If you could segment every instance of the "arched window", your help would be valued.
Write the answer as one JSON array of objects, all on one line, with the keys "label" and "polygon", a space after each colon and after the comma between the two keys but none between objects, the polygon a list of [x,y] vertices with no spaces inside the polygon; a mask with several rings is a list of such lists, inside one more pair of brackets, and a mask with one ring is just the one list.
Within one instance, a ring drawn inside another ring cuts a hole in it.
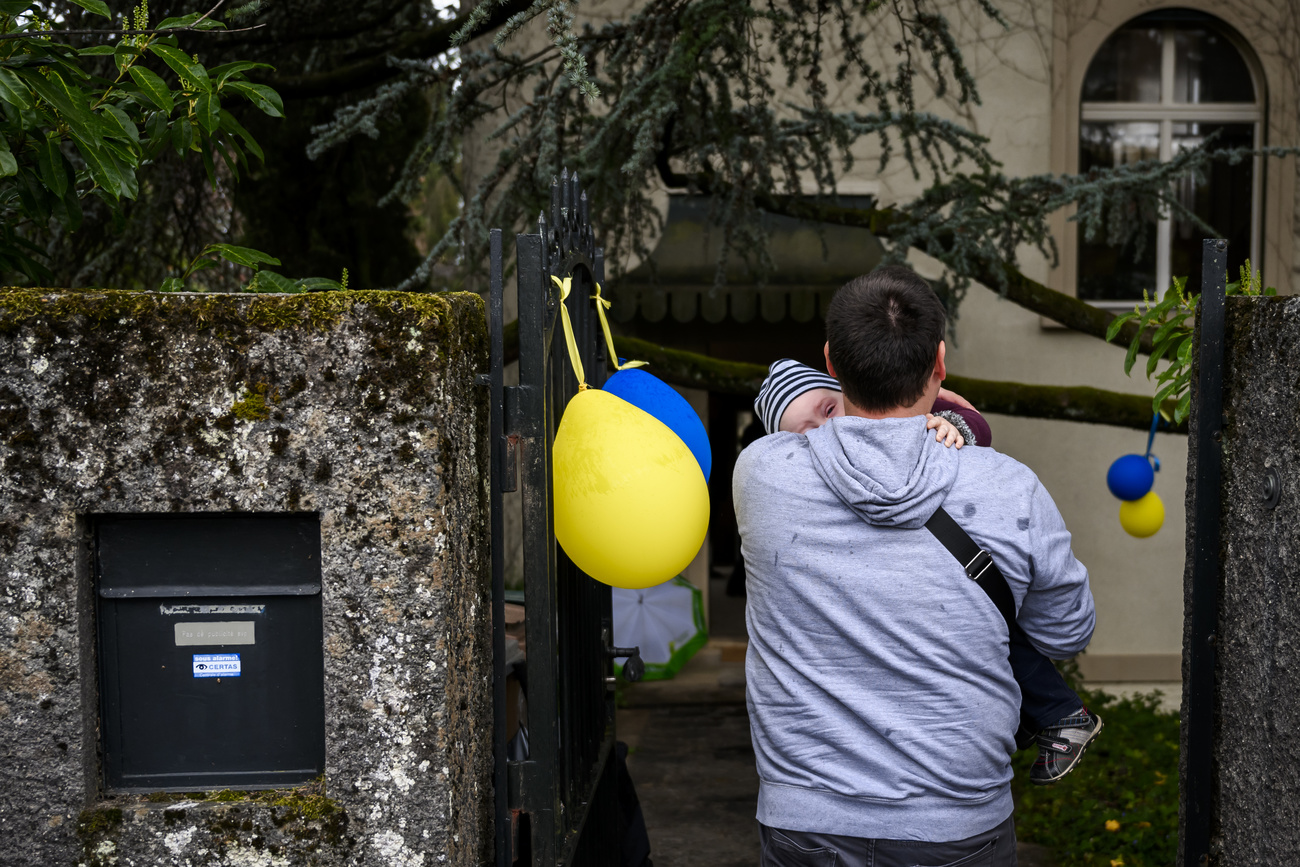
[{"label": "arched window", "polygon": [[[1156,11],[1132,20],[1107,39],[1090,62],[1082,90],[1078,171],[1116,166],[1152,158],[1167,159],[1218,132],[1215,148],[1260,147],[1265,92],[1237,37],[1224,23],[1205,13],[1176,9]],[[1140,299],[1144,289],[1163,293],[1172,276],[1189,276],[1189,286],[1199,290],[1203,231],[1187,221],[1165,219],[1148,227],[1144,252],[1135,262],[1135,240],[1116,248],[1099,238],[1088,243],[1079,228],[1078,297],[1102,303]],[[1261,167],[1258,160],[1214,164],[1202,183],[1186,178],[1176,191],[1181,201],[1229,240],[1228,272],[1232,280],[1247,257],[1259,268],[1261,191]]]}]

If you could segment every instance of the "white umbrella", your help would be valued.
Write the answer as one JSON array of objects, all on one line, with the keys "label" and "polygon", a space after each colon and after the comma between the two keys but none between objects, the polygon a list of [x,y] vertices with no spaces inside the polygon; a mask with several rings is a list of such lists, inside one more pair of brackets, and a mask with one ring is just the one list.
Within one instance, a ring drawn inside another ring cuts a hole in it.
[{"label": "white umbrella", "polygon": [[[613,630],[614,643],[621,647],[639,647],[641,658],[645,664],[645,680],[665,679],[674,676],[708,638],[703,609],[702,592],[680,575],[662,584],[642,589],[613,588],[612,594]],[[619,658],[616,662],[620,669],[626,658]]]}]

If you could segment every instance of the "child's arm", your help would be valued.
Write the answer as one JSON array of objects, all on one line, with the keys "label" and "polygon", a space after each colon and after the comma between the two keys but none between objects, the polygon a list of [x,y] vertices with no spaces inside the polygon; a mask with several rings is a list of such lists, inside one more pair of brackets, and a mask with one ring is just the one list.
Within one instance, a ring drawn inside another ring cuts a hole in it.
[{"label": "child's arm", "polygon": [[979,412],[967,401],[959,395],[945,389],[941,389],[932,409],[933,413],[952,422],[963,436],[967,443],[982,446],[990,446],[992,437],[990,427]]},{"label": "child's arm", "polygon": [[[936,431],[935,439],[946,447],[953,447],[960,449],[967,441],[965,437],[958,425],[965,426],[960,417],[950,414],[939,415],[932,413],[926,413],[927,429]],[[947,415],[952,415],[956,422],[949,419]]]}]

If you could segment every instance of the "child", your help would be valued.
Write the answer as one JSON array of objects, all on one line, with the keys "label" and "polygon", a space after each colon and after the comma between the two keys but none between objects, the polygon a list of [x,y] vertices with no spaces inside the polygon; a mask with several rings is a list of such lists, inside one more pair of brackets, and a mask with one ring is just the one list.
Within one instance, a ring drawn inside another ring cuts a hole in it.
[{"label": "child", "polygon": [[[789,358],[773,362],[753,405],[768,434],[781,430],[801,434],[823,425],[828,420],[844,414],[844,396],[835,378]],[[962,396],[941,388],[931,413],[928,427],[932,430],[939,428],[942,420],[954,427],[962,442],[982,446],[993,445],[993,434],[983,416]],[[955,440],[946,429],[943,436],[936,435],[936,439],[946,440],[945,445],[957,445]]]},{"label": "child", "polygon": [[[1012,629],[1009,654],[1012,672],[1022,691],[1021,726],[1015,738],[1020,749],[1036,742],[1040,752],[1030,772],[1031,782],[1042,785],[1056,782],[1075,767],[1089,743],[1102,729],[1102,719],[1085,708],[1076,693],[1068,687],[1054,664],[1031,645],[1021,629]],[[786,431],[802,434],[844,413],[842,392],[835,378],[790,359],[782,359],[772,364],[754,405],[767,433]],[[975,408],[958,395],[941,389],[926,428],[936,430],[936,440],[960,448],[965,443],[987,446],[991,443],[991,430]]]}]

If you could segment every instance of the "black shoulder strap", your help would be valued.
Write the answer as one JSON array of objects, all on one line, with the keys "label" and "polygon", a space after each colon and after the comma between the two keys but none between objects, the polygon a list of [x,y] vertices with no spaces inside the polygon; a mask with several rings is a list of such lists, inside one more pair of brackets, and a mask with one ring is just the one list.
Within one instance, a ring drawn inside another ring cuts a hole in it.
[{"label": "black shoulder strap", "polygon": [[989,553],[981,548],[956,522],[941,506],[924,525],[936,538],[963,566],[968,576],[982,588],[1003,616],[1012,634],[1016,628],[1016,612],[1014,599],[1003,575]]}]

